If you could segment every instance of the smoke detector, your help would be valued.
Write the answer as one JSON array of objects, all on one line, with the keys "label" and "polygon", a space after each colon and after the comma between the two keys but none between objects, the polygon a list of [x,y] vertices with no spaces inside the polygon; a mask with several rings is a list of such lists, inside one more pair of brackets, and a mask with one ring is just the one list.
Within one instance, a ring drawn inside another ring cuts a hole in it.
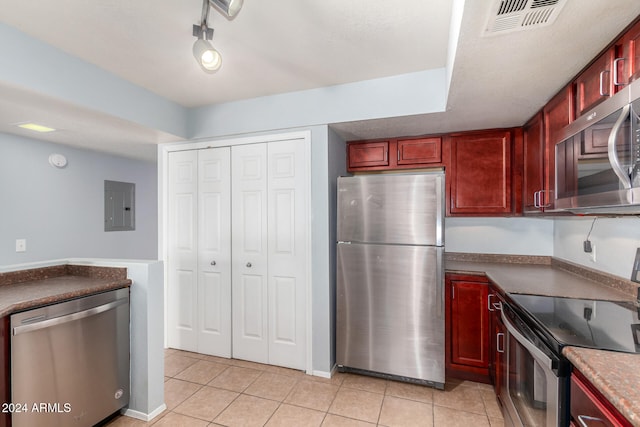
[{"label": "smoke detector", "polygon": [[490,35],[499,34],[536,28],[552,24],[555,20],[566,2],[566,0],[495,0],[483,35]]}]

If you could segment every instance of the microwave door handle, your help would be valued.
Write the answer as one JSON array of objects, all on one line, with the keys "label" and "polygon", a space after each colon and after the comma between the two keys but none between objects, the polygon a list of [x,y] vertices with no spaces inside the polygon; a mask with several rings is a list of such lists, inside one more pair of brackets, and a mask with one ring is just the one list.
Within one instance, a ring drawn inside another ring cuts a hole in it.
[{"label": "microwave door handle", "polygon": [[623,107],[622,112],[615,123],[609,136],[608,143],[608,156],[610,165],[622,184],[624,189],[631,189],[631,181],[629,176],[622,167],[619,160],[616,149],[616,140],[621,127],[623,123],[629,115],[630,108],[630,104],[628,104]]}]

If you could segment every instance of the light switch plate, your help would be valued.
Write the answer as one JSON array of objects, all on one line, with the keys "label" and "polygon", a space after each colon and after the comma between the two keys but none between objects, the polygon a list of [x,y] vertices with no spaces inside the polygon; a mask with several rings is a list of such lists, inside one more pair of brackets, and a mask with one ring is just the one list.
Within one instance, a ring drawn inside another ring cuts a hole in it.
[{"label": "light switch plate", "polygon": [[635,282],[640,283],[640,248],[638,248],[636,254],[632,270],[631,279],[631,280]]}]

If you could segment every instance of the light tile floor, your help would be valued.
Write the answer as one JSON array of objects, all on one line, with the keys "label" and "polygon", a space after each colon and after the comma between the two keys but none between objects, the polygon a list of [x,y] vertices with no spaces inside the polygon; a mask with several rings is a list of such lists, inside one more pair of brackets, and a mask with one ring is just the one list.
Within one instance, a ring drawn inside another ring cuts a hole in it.
[{"label": "light tile floor", "polygon": [[121,416],[108,423],[109,427],[134,427],[151,425],[155,427],[244,426],[293,427],[316,426],[334,427],[401,426],[449,427],[465,426],[482,427],[504,427],[503,419],[491,385],[448,379],[444,391],[416,385],[350,374],[338,373],[330,379],[309,376],[299,371],[232,359],[226,359],[170,349],[165,351],[165,401],[168,409],[149,423],[127,417]]}]

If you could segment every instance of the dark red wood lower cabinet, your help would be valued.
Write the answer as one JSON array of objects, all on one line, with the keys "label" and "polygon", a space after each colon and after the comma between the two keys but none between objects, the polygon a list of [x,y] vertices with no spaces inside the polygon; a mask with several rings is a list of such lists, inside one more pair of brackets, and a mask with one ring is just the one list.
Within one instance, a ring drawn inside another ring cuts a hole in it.
[{"label": "dark red wood lower cabinet", "polygon": [[[9,345],[10,333],[9,316],[0,318],[0,367],[2,370],[2,374],[0,382],[0,405],[11,403],[10,376],[10,349]],[[11,426],[11,414],[0,410],[0,427],[7,427]]]},{"label": "dark red wood lower cabinet", "polygon": [[571,376],[570,397],[570,405],[571,421],[576,425],[581,425],[583,423],[589,426],[630,427],[633,425],[596,389],[579,371],[574,370]]},{"label": "dark red wood lower cabinet", "polygon": [[448,376],[489,383],[489,349],[490,345],[489,324],[489,313],[487,307],[487,300],[489,284],[486,278],[482,276],[469,276],[447,275],[445,300],[446,304],[446,364]]}]

